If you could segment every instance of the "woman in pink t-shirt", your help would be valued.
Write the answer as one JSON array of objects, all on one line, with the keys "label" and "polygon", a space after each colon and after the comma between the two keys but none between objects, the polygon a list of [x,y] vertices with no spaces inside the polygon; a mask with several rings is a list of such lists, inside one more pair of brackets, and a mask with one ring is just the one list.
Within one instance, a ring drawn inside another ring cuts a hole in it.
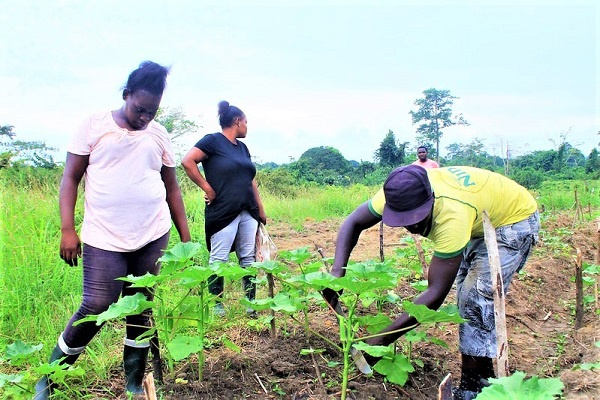
[{"label": "woman in pink t-shirt", "polygon": [[[150,301],[154,297],[150,290],[130,288],[130,284],[115,279],[129,275],[158,274],[160,266],[158,260],[168,243],[172,219],[182,241],[190,241],[190,235],[181,193],[176,178],[173,150],[165,128],[153,120],[159,107],[169,69],[153,62],[146,61],[130,74],[122,93],[124,104],[119,109],[94,115],[86,119],[68,146],[66,162],[59,195],[61,226],[60,256],[68,265],[76,266],[81,256],[83,267],[83,298],[80,308],[69,321],[50,357],[50,362],[61,359],[61,364],[73,364],[100,328],[92,321],[73,326],[74,321],[103,312],[122,295],[131,295],[141,291]],[[135,339],[148,330],[150,309],[143,314],[128,316],[123,357],[127,392],[143,393],[142,384],[149,347],[149,342],[139,343]],[[75,228],[75,206],[79,184],[85,175],[85,195],[84,216],[80,239]],[[35,400],[49,399],[52,383],[44,376],[36,386]]]}]

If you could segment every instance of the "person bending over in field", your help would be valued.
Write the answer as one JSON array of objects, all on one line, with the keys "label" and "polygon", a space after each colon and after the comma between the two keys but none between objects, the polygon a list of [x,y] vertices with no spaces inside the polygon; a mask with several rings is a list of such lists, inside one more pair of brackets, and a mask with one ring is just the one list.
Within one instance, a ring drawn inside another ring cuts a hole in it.
[{"label": "person bending over in field", "polygon": [[[205,194],[205,228],[206,244],[210,254],[209,262],[228,262],[229,253],[235,250],[239,263],[243,268],[255,262],[255,242],[259,221],[266,224],[266,216],[255,179],[256,169],[252,161],[247,146],[239,140],[246,137],[248,129],[246,116],[238,107],[230,105],[227,101],[221,101],[218,106],[219,123],[223,131],[206,135],[196,143],[182,159],[182,164],[188,176]],[[218,297],[214,310],[215,315],[223,316],[225,312],[221,300],[224,282],[224,278],[214,275],[209,278],[209,292]],[[248,275],[242,279],[246,297],[250,300],[255,300],[256,286]],[[198,163],[202,163],[205,176],[201,174],[198,168]],[[250,307],[247,314],[254,316],[255,312]]]},{"label": "person bending over in field", "polygon": [[[50,362],[61,359],[63,364],[73,364],[100,328],[92,321],[73,326],[74,322],[91,315],[103,312],[122,295],[132,295],[140,291],[151,301],[154,295],[148,290],[131,288],[129,284],[115,279],[129,275],[158,274],[160,266],[158,260],[168,243],[172,219],[182,241],[190,241],[190,235],[181,193],[176,179],[174,154],[166,129],[153,120],[159,107],[169,69],[153,62],[146,61],[130,74],[122,93],[124,104],[119,109],[94,115],[86,119],[68,146],[66,162],[59,195],[61,230],[60,256],[68,265],[76,266],[81,255],[83,263],[83,299],[80,307],[67,324],[50,356]],[[134,394],[143,393],[142,384],[149,347],[149,342],[137,342],[136,338],[148,330],[150,309],[142,314],[128,316],[124,343],[123,362],[126,379],[126,390]],[[76,232],[74,218],[78,187],[85,173],[85,201],[81,240]],[[44,376],[36,386],[35,400],[48,399],[53,384]]]},{"label": "person bending over in field", "polygon": [[[536,201],[526,189],[506,177],[486,170],[461,166],[431,169],[410,165],[395,169],[388,177],[380,191],[370,200],[356,208],[341,226],[338,233],[332,274],[337,277],[345,276],[345,267],[362,231],[382,221],[390,227],[404,227],[413,234],[419,234],[432,240],[434,244],[434,251],[429,268],[428,287],[414,302],[437,310],[442,304],[456,279],[458,305],[461,317],[468,321],[459,326],[459,349],[462,355],[461,383],[454,391],[455,399],[473,399],[487,383],[487,378],[494,377],[493,359],[497,353],[493,297],[487,250],[483,236],[482,211],[486,210],[496,230],[505,294],[514,274],[523,267],[532,247],[538,240],[539,220]],[[406,332],[406,328],[415,325],[417,320],[404,313],[377,336],[365,341],[371,345],[389,345]],[[337,304],[338,293],[326,288],[325,297],[333,307]],[[371,357],[370,362],[379,361]]]}]

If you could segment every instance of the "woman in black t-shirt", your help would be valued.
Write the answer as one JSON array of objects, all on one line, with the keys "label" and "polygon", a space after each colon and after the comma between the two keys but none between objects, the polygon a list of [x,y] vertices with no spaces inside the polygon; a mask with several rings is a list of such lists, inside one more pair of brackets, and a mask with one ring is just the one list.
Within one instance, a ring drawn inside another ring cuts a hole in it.
[{"label": "woman in black t-shirt", "polygon": [[[198,141],[182,160],[182,164],[187,174],[205,193],[205,231],[207,248],[210,252],[209,262],[227,262],[230,252],[234,250],[242,267],[249,265],[255,261],[255,238],[259,222],[266,223],[266,217],[255,179],[256,169],[251,160],[249,151],[245,144],[237,139],[247,137],[247,117],[238,107],[232,106],[226,101],[220,101],[218,110],[219,120],[222,132],[208,134]],[[222,298],[223,286],[223,277],[212,276],[209,280],[209,292]],[[243,277],[243,285],[248,299],[254,299],[256,287],[249,277]],[[215,313],[223,315],[224,310],[220,299],[215,307]],[[200,173],[197,163],[202,163],[205,176]]]}]

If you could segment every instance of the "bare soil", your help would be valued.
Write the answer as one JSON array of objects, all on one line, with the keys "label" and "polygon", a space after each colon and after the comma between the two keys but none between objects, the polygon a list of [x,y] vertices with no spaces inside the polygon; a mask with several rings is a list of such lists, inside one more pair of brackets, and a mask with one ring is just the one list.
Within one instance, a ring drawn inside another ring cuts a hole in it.
[{"label": "bare soil", "polygon": [[[571,370],[573,366],[585,362],[599,362],[600,350],[594,343],[600,340],[600,318],[588,309],[585,315],[583,327],[574,330],[575,286],[571,279],[574,275],[574,256],[576,247],[581,249],[584,261],[597,264],[598,236],[596,222],[574,224],[572,217],[564,215],[543,223],[544,238],[550,238],[562,229],[561,242],[569,245],[572,251],[555,253],[550,246],[540,243],[529,260],[524,273],[514,279],[506,299],[510,368],[541,377],[560,377],[565,385],[564,399],[600,399],[600,371]],[[202,380],[195,379],[197,367],[193,361],[179,365],[173,378],[167,377],[161,389],[163,399],[334,399],[340,397],[340,367],[329,367],[327,361],[341,361],[341,356],[335,348],[314,334],[308,339],[302,326],[278,319],[278,338],[271,338],[268,326],[261,329],[249,327],[245,314],[227,328],[227,336],[243,350],[238,354],[223,346],[210,348],[206,352],[206,363]],[[351,378],[349,399],[437,399],[437,386],[448,372],[457,379],[460,375],[460,357],[457,347],[457,325],[447,325],[442,329],[432,329],[431,334],[445,340],[451,348],[445,349],[430,343],[417,344],[413,350],[413,357],[423,360],[424,367],[417,367],[403,387],[388,383],[378,374],[368,377],[355,372]],[[330,257],[334,251],[339,220],[322,222],[306,221],[303,230],[299,232],[282,223],[269,224],[268,229],[279,250],[292,250],[307,246],[313,250],[319,247]],[[380,228],[375,227],[363,233],[352,255],[353,260],[380,259]],[[339,341],[336,317],[324,310],[310,310],[311,329],[335,342]],[[384,255],[390,256],[407,231],[385,227],[384,232]],[[122,398],[122,378],[113,381],[113,394]],[[325,350],[319,356],[300,355],[300,350],[310,348]],[[450,292],[447,303],[454,303],[454,291]],[[564,228],[574,233],[564,236]],[[403,292],[410,292],[411,288],[398,288]],[[121,371],[114,371],[114,377],[121,375]]]}]

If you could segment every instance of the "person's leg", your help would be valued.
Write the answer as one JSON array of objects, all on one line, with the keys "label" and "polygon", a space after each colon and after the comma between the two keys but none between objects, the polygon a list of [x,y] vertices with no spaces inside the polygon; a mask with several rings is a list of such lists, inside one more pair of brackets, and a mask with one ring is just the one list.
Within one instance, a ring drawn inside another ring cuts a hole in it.
[{"label": "person's leg", "polygon": [[[211,236],[211,251],[209,259],[209,264],[220,262],[224,263],[228,262],[230,253],[236,236],[240,219],[239,214],[231,223],[221,230]],[[209,292],[213,295],[222,297],[224,282],[223,276],[211,275],[208,280]],[[222,305],[219,300],[215,311],[219,314],[225,314]]]},{"label": "person's leg", "polygon": [[[84,244],[83,251],[83,295],[82,302],[77,312],[72,316],[65,329],[59,337],[58,342],[50,357],[49,363],[63,358],[60,364],[73,364],[94,336],[102,328],[93,322],[88,322],[73,326],[74,322],[91,315],[99,314],[107,309],[113,303],[118,300],[119,295],[123,286],[123,282],[114,280],[118,277],[124,276],[126,271],[126,264],[124,253],[110,252]],[[39,400],[49,399],[51,389],[51,383],[45,375],[37,384],[34,399]]]},{"label": "person's leg", "polygon": [[107,310],[110,305],[118,300],[123,287],[123,282],[115,279],[126,275],[127,265],[125,257],[126,253],[107,251],[83,244],[83,297],[80,307],[67,324],[62,336],[66,345],[71,348],[78,348],[86,346],[101,328],[94,322],[88,322],[73,326],[74,322],[90,315],[96,315]]},{"label": "person's leg", "polygon": [[[493,364],[492,360],[496,357],[497,350],[493,298],[493,294],[487,248],[482,237],[471,241],[464,254],[464,259],[459,269],[457,280],[457,296],[460,315],[468,321],[459,326],[459,349],[463,357],[463,363],[460,388],[477,393],[487,384],[486,379],[494,376]],[[536,212],[530,218],[515,224],[497,228],[496,232],[504,286],[505,295],[515,273],[524,266],[531,248],[536,241],[539,228],[539,220]]]},{"label": "person's leg", "polygon": [[[126,317],[126,337],[124,341],[123,361],[123,365],[126,378],[126,391],[135,394],[143,393],[143,389],[142,384],[146,366],[148,353],[150,345],[149,341],[141,342],[137,342],[136,338],[145,333],[150,325],[150,321],[152,310],[148,309],[141,314]],[[160,268],[160,264],[158,260],[168,245],[169,234],[167,233],[160,238],[133,252],[127,254],[127,260],[128,266],[127,275],[140,276],[149,273],[153,275],[158,275]],[[123,296],[129,296],[139,293],[143,293],[150,302],[154,297],[154,293],[146,288],[131,288],[128,283],[123,286]]]},{"label": "person's leg", "polygon": [[[235,242],[236,253],[241,267],[245,267],[251,265],[255,260],[255,253],[256,237],[258,226],[258,221],[253,218],[247,211],[243,211],[240,215],[240,221]],[[252,276],[246,276],[242,278],[244,292],[248,300],[254,300],[256,292],[256,284],[252,280]]]}]

